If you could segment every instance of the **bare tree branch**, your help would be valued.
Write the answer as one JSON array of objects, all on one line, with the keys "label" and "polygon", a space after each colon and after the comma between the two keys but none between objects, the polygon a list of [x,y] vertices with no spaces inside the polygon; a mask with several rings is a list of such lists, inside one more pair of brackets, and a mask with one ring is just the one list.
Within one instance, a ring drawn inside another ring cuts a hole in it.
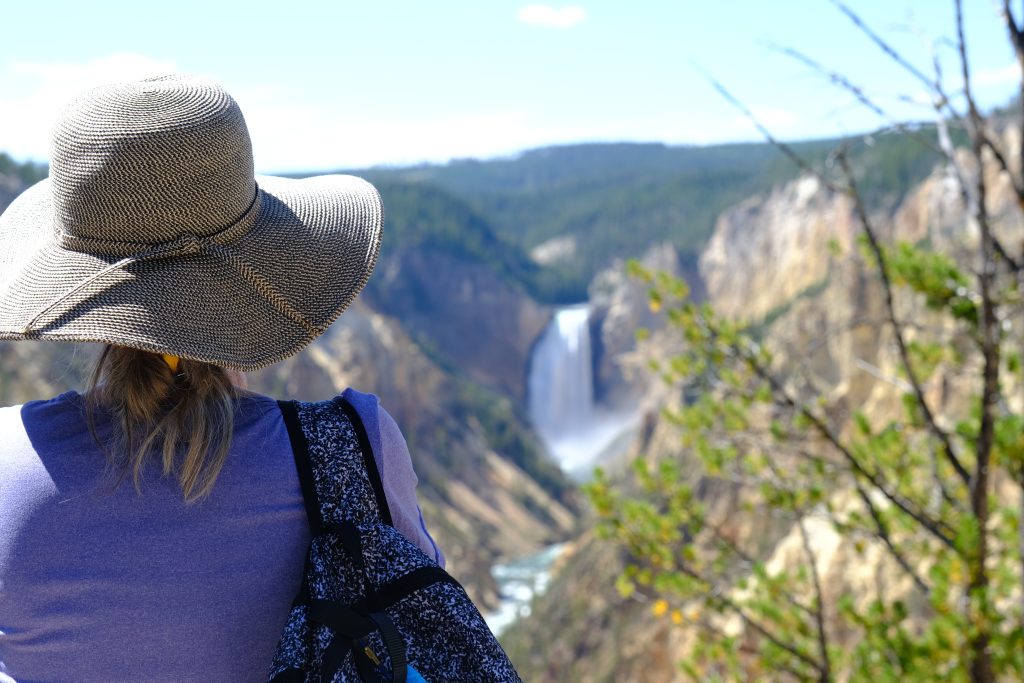
[{"label": "bare tree branch", "polygon": [[[954,173],[963,203],[966,207],[971,207],[976,199],[972,198],[971,188],[965,177],[964,171],[955,153],[955,149],[948,131],[948,125],[943,112],[952,113],[954,119],[960,126],[968,126],[952,107],[936,107],[936,122],[939,144]],[[1010,165],[998,144],[984,127],[980,127],[974,133],[980,136],[985,146],[989,149],[1000,168],[1007,176],[1017,198],[1018,207],[1024,210],[1024,165],[1021,166],[1021,177],[1015,176]],[[998,239],[993,238],[995,250],[1009,266],[1011,271],[1020,274],[1024,266],[1024,259],[1018,261],[1010,255]],[[932,60],[936,75],[935,82],[937,88],[941,91],[942,69],[937,54],[933,53]],[[1021,163],[1024,164],[1024,129],[1022,129],[1021,146]],[[1018,60],[1024,59],[1024,51],[1018,54]],[[1012,30],[1017,30],[1011,19],[1009,19]],[[1020,85],[1024,89],[1024,78]]]},{"label": "bare tree branch", "polygon": [[[1017,198],[1018,207],[1024,211],[1024,182],[1015,177],[1005,157],[987,131],[983,130],[978,132],[981,138],[982,145],[990,151],[1003,173],[1009,178],[1011,186]],[[1012,272],[1019,273],[1024,269],[1024,259],[1017,261],[1008,251],[997,237],[993,233],[992,240],[994,249],[1001,259],[1008,264]],[[1024,127],[1020,138],[1024,141]]]},{"label": "bare tree branch", "polygon": [[[972,135],[972,150],[978,164],[977,175],[975,216],[981,235],[981,264],[979,281],[982,303],[982,317],[981,321],[983,366],[983,383],[979,432],[975,447],[975,470],[970,482],[971,507],[976,521],[977,537],[976,546],[970,556],[968,594],[987,603],[988,574],[985,563],[988,557],[989,483],[989,466],[994,439],[995,408],[999,395],[1000,352],[998,323],[992,291],[995,277],[995,252],[986,207],[986,185],[983,164],[983,121],[971,91],[970,73],[963,28],[962,0],[954,0],[956,15],[957,43]],[[979,683],[994,681],[992,657],[990,650],[991,632],[980,625],[969,638],[970,656],[969,670],[972,681]]]},{"label": "bare tree branch", "polygon": [[[876,506],[859,481],[854,476],[853,483],[858,495],[869,514],[875,527],[873,533],[884,545],[889,553],[897,563],[912,580],[922,595],[926,596],[930,595],[930,588],[920,575],[896,546],[893,540],[889,529]],[[817,455],[803,450],[798,450],[793,453],[813,462],[819,462],[831,466],[834,464]],[[787,435],[787,439],[792,439],[795,435]]]},{"label": "bare tree branch", "polygon": [[940,520],[935,520],[923,511],[914,509],[914,505],[889,489],[885,482],[875,473],[868,470],[825,422],[805,405],[800,404],[792,398],[775,377],[764,368],[753,354],[741,351],[744,360],[770,387],[773,395],[780,404],[803,416],[826,441],[841,454],[854,473],[864,478],[882,495],[904,513],[913,519],[938,540],[951,549],[958,551],[953,541],[954,531]]},{"label": "bare tree branch", "polygon": [[[1024,186],[1014,174],[1012,169],[1009,163],[998,144],[994,140],[988,131],[981,131],[982,141],[985,147],[989,149],[997,163],[1001,171],[1010,179],[1012,187],[1017,197],[1019,206],[1024,209]],[[1009,259],[1013,263],[1013,259]]]},{"label": "bare tree branch", "polygon": [[819,649],[819,656],[823,664],[822,679],[826,680],[831,679],[831,663],[828,648],[828,639],[825,627],[824,604],[825,602],[815,555],[810,543],[809,536],[804,525],[804,521],[802,517],[797,522],[801,536],[803,550],[811,571],[810,572],[815,592],[815,622],[817,629],[817,641]]},{"label": "bare tree branch", "polygon": [[791,146],[777,139],[743,103],[735,97],[725,88],[723,84],[698,66],[694,65],[716,90],[719,94],[748,118],[769,143],[781,152],[799,168],[818,179],[825,187],[835,192],[844,192],[845,190],[834,185],[831,181],[794,151]]},{"label": "bare tree branch", "polygon": [[887,312],[898,348],[903,368],[913,389],[915,398],[922,413],[929,430],[941,444],[945,457],[965,485],[970,482],[970,475],[959,460],[949,436],[938,424],[926,400],[920,383],[911,361],[901,325],[896,318],[892,286],[886,259],[871,221],[859,193],[845,153],[841,150],[837,156],[849,187],[849,195],[854,202],[855,211],[868,239],[869,244],[878,264],[878,269],[882,283]]},{"label": "bare tree branch", "polygon": [[[831,680],[832,676],[827,634],[825,629],[824,606],[825,602],[818,569],[816,556],[811,546],[804,522],[806,515],[805,510],[797,510],[796,524],[800,532],[803,551],[810,569],[810,573],[815,593],[814,608],[811,615],[816,626],[819,655],[822,664],[821,681]],[[773,459],[768,459],[767,466],[780,482],[786,480]],[[788,494],[795,500],[794,491],[788,490]]]},{"label": "bare tree branch", "polygon": [[[957,122],[962,124],[962,118],[952,105],[951,99],[942,86],[941,71],[937,57],[932,58],[937,73],[934,81],[929,79],[867,25],[859,16],[843,3],[836,0],[830,0],[859,29],[897,63],[925,85],[936,97],[934,104],[940,128],[940,137],[945,128],[943,112]],[[1020,207],[1024,210],[1024,134],[1021,135],[1019,153],[1021,161],[1021,178],[1016,178],[994,140],[987,134],[982,134],[982,138],[1010,179]],[[1003,0],[1003,13],[1023,76],[1024,74],[1024,34],[1016,25],[1009,7],[1009,0]],[[996,251],[1015,273],[1020,273],[1024,268],[1024,258],[1020,261],[1014,258],[999,240],[993,237],[993,244]],[[961,188],[966,191],[967,185],[953,153],[952,145],[940,145],[944,154],[953,164]],[[1022,77],[1019,94],[1022,108],[1024,106],[1024,79]],[[858,97],[860,101],[876,113],[880,113],[870,102]],[[971,108],[975,104],[969,93],[964,93]],[[859,90],[848,87],[856,96]]]},{"label": "bare tree branch", "polygon": [[[782,650],[792,655],[802,663],[810,667],[820,675],[825,671],[825,666],[811,655],[785,641],[786,639],[773,633],[768,626],[764,625],[751,615],[735,600],[719,590],[715,595],[709,595],[706,599],[718,602],[742,620],[744,624]],[[715,585],[681,558],[677,564],[684,574],[713,589]]]},{"label": "bare tree branch", "polygon": [[[863,465],[818,416],[792,399],[772,375],[764,369],[753,355],[747,354],[745,359],[763,380],[767,381],[773,390],[787,406],[803,415],[828,442],[841,453],[856,473],[863,477],[894,505],[917,522],[937,539],[952,550],[957,551],[953,540],[954,532],[939,521],[932,518],[922,511],[914,509],[911,503],[891,491],[877,475],[867,470]],[[828,189],[850,195],[855,199],[862,219],[870,229],[871,225],[862,203],[854,188],[840,188],[803,160],[792,148],[777,140],[749,109],[733,96],[716,79],[705,73],[709,81],[723,97],[748,117],[771,144],[775,146],[801,168],[815,176]],[[957,459],[948,436],[939,428],[921,392],[919,398],[924,412],[933,432],[944,446],[944,453],[965,484],[969,482],[970,476]],[[919,392],[920,386],[910,365],[905,343],[900,346],[908,370]],[[891,323],[894,316],[891,304],[891,290],[886,274],[886,290],[889,296]],[[898,340],[903,340],[898,324],[894,324]],[[880,247],[876,240],[874,244],[880,254]]]},{"label": "bare tree branch", "polygon": [[[710,530],[712,534],[728,551],[733,553],[749,566],[753,566],[757,563],[756,559],[744,551],[734,542],[721,532],[721,528],[715,525],[708,525],[706,528]],[[794,597],[794,595],[786,593],[783,598],[791,605],[807,616],[813,618],[815,614],[813,609],[802,603]]]},{"label": "bare tree branch", "polygon": [[947,152],[908,126],[890,115],[871,99],[867,95],[862,88],[854,84],[843,74],[829,70],[808,56],[792,48],[773,46],[775,50],[798,61],[818,73],[826,77],[834,84],[847,91],[853,95],[859,103],[889,123],[890,127],[927,149],[945,157]]},{"label": "bare tree branch", "polygon": [[868,493],[858,481],[855,487],[859,496],[876,526],[877,534],[900,567],[910,576],[921,593],[926,596],[930,594],[930,589],[923,579],[904,556],[896,547],[889,531],[877,508],[871,500]]},{"label": "bare tree branch", "polygon": [[907,60],[885,40],[865,23],[861,18],[844,3],[839,0],[828,0],[835,6],[863,33],[896,63],[924,85],[938,99],[934,105],[937,110],[946,109],[955,117],[959,117],[957,113],[952,107],[950,99],[942,87],[941,82],[932,80]]},{"label": "bare tree branch", "polygon": [[[775,665],[781,670],[790,675],[797,681],[806,681],[815,677],[798,669],[785,662],[779,662]],[[725,639],[730,637],[717,626],[713,624],[705,617],[701,617],[698,621],[700,629],[716,636],[721,639]],[[741,642],[739,645],[740,652],[747,654],[757,654],[751,648]]]},{"label": "bare tree branch", "polygon": [[[1024,33],[1018,25],[1011,9],[1009,0],[1002,0],[1002,14],[1017,60],[1021,73],[1018,94],[1019,101],[1018,106],[1024,109]],[[1018,157],[1020,173],[1024,176],[1024,132],[1022,132],[1018,149]],[[1024,193],[1019,192],[1018,194],[1024,202]],[[1014,186],[1019,186],[1015,181]],[[1024,177],[1021,182],[1024,183]]]}]

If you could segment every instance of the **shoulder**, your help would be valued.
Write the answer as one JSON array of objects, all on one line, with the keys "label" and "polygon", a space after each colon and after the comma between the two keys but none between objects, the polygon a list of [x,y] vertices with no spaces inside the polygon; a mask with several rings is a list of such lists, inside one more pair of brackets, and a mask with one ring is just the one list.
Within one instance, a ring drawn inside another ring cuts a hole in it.
[{"label": "shoulder", "polygon": [[380,402],[378,397],[371,393],[364,393],[348,387],[339,397],[350,404],[364,421],[371,419],[376,422],[378,413],[380,409]]},{"label": "shoulder", "polygon": [[376,395],[362,392],[349,388],[341,394],[341,398],[345,399],[354,409],[363,423],[368,434],[372,449],[377,457],[379,466],[381,458],[386,458],[389,451],[393,450],[396,444],[400,444],[401,449],[405,449],[405,439],[397,423],[390,413],[385,409]]},{"label": "shoulder", "polygon": [[46,400],[31,401],[24,404],[0,408],[0,447],[13,445],[22,446],[20,437],[27,437],[29,432],[35,438],[48,440],[66,436],[68,432],[81,432],[84,424],[83,409],[80,396],[71,392]]}]

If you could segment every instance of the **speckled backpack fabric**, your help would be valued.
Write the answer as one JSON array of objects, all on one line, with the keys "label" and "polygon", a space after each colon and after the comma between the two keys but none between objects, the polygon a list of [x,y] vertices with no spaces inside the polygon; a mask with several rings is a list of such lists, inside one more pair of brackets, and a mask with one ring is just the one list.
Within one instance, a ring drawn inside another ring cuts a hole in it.
[{"label": "speckled backpack fabric", "polygon": [[341,397],[318,403],[280,402],[296,460],[312,534],[303,583],[276,651],[269,679],[271,683],[468,682],[520,682],[520,678],[461,585],[393,527],[381,481],[364,427],[354,408]]}]

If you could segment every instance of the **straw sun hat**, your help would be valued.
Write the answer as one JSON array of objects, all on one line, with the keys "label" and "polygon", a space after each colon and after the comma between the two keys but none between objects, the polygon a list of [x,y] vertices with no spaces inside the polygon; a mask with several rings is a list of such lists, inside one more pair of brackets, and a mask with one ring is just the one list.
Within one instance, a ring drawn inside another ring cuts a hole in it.
[{"label": "straw sun hat", "polygon": [[384,217],[378,193],[368,182],[349,176],[323,176],[299,180],[254,175],[251,145],[245,122],[235,101],[218,84],[194,77],[172,76],[95,88],[84,93],[64,108],[54,132],[50,176],[22,193],[0,218],[0,340],[42,339],[103,342],[189,358],[241,370],[255,370],[296,353],[323,332],[359,293],[376,263]]}]

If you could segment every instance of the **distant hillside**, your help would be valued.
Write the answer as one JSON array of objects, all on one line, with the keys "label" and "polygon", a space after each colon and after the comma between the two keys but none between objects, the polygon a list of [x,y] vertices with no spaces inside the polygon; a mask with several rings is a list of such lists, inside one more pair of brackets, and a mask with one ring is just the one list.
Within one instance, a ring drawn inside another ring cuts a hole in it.
[{"label": "distant hillside", "polygon": [[5,176],[18,179],[23,185],[27,186],[39,181],[46,177],[48,173],[48,168],[46,165],[30,161],[26,162],[17,162],[4,152],[0,152],[0,177]]},{"label": "distant hillside", "polygon": [[451,373],[471,376],[474,381],[523,402],[530,349],[548,321],[549,314],[530,297],[526,288],[544,274],[517,245],[497,235],[493,228],[467,203],[432,185],[381,180],[377,182],[385,207],[385,236],[376,272],[367,285],[365,297],[375,309],[401,320],[419,346]]},{"label": "distant hillside", "polygon": [[0,212],[24,189],[47,176],[47,167],[33,162],[17,162],[4,152],[0,152]]},{"label": "distant hillside", "polygon": [[500,277],[520,283],[526,282],[535,276],[539,268],[528,257],[518,243],[510,241],[499,235],[488,221],[466,201],[437,186],[384,178],[375,179],[375,185],[381,194],[385,209],[385,237],[382,247],[382,259],[402,249],[426,248],[444,251],[461,258],[485,264]]},{"label": "distant hillside", "polygon": [[[531,150],[507,159],[459,160],[447,164],[351,171],[379,184],[385,199],[389,233],[385,250],[399,241],[443,243],[494,266],[499,273],[523,283],[539,300],[554,303],[583,299],[589,280],[614,257],[638,256],[653,242],[671,241],[682,253],[684,261],[693,261],[712,232],[715,219],[726,207],[792,179],[798,170],[767,142],[705,146],[670,146],[654,143],[570,144]],[[841,144],[848,145],[865,196],[875,205],[889,208],[912,186],[925,178],[938,156],[902,135],[883,134],[793,143],[794,150],[822,168],[828,155]],[[0,176],[29,185],[47,176],[47,166],[31,162],[18,163],[0,151]],[[549,240],[568,237],[575,241],[575,254],[539,268],[526,253]],[[934,141],[933,126],[921,126],[921,136]]]}]

